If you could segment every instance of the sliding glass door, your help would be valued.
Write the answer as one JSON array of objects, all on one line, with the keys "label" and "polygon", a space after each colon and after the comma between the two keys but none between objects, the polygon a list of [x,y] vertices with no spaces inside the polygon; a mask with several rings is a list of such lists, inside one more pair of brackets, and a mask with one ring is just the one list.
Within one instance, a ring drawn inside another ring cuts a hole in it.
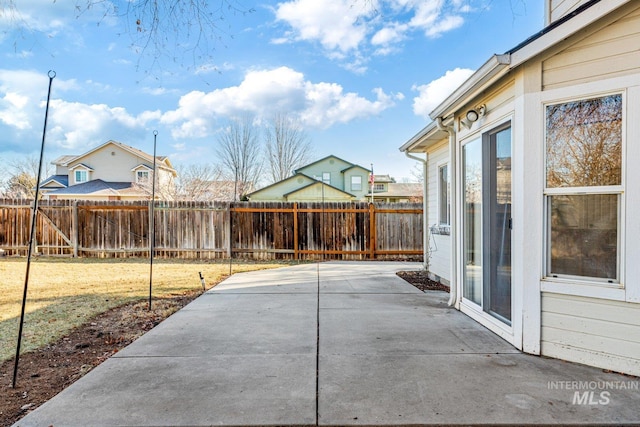
[{"label": "sliding glass door", "polygon": [[506,124],[464,145],[462,150],[463,196],[463,297],[479,306],[486,312],[508,324],[511,320],[511,132],[510,125]]}]

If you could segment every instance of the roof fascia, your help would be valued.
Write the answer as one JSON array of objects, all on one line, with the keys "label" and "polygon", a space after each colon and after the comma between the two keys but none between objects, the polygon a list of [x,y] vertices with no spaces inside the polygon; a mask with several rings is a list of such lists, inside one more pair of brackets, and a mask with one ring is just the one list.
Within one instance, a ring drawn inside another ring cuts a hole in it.
[{"label": "roof fascia", "polygon": [[506,53],[501,55],[494,55],[444,101],[429,114],[430,118],[434,120],[439,117],[446,118],[455,113],[457,108],[513,69],[545,51],[620,7],[633,0],[594,0],[557,21]]},{"label": "roof fascia", "polygon": [[433,121],[438,117],[447,117],[454,113],[456,108],[467,99],[483,89],[508,72],[511,61],[511,55],[509,53],[500,55],[494,55],[474,73],[457,89],[428,115]]},{"label": "roof fascia", "polygon": [[[416,149],[419,145],[423,144],[420,150],[415,151],[416,152],[424,152],[424,150],[438,144],[443,140],[448,138],[447,132],[438,128],[437,123],[434,121],[431,122],[398,149],[401,151],[408,153],[414,152]],[[431,141],[425,144],[429,139]]]},{"label": "roof fascia", "polygon": [[518,66],[555,45],[602,18],[616,9],[628,3],[633,0],[600,0],[590,4],[586,4],[584,8],[580,8],[568,15],[565,20],[562,19],[551,24],[550,28],[542,31],[540,35],[532,37],[531,41],[515,48],[511,54],[511,68]]}]

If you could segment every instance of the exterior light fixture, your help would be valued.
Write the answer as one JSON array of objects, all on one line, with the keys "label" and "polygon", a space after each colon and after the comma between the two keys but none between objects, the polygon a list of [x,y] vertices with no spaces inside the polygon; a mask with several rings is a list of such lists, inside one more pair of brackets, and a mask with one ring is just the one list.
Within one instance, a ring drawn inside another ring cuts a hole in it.
[{"label": "exterior light fixture", "polygon": [[465,118],[461,120],[462,125],[470,130],[471,124],[475,122],[485,115],[486,111],[486,105],[482,103],[482,105],[470,110],[465,114]]}]

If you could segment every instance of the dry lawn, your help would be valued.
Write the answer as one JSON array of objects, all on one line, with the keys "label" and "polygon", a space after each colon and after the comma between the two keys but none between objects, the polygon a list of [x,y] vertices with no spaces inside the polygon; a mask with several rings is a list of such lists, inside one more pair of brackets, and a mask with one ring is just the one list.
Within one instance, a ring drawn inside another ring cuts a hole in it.
[{"label": "dry lawn", "polygon": [[[23,337],[21,348],[22,353],[39,348],[58,339],[96,315],[131,301],[148,299],[150,266],[147,259],[80,259],[34,258],[31,263]],[[153,298],[178,295],[202,288],[198,273],[202,272],[208,288],[229,274],[229,262],[154,260],[153,277]],[[0,263],[0,362],[11,358],[15,354],[27,262],[25,258],[1,258]],[[261,269],[281,267],[284,263],[266,263],[233,261],[232,273]]]}]

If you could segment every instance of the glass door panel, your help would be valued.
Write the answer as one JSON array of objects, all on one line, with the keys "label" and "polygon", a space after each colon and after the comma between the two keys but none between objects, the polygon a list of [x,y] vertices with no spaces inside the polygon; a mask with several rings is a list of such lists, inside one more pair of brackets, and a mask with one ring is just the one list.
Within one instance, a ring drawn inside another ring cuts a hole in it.
[{"label": "glass door panel", "polygon": [[491,236],[491,276],[489,286],[488,308],[489,312],[507,321],[511,321],[511,129],[507,128],[489,136],[490,149],[492,153],[491,160],[491,221],[489,232]]},{"label": "glass door panel", "polygon": [[462,146],[463,222],[463,297],[481,307],[481,309],[507,324],[511,322],[511,137],[511,129],[508,124],[487,133],[481,137]]},{"label": "glass door panel", "polygon": [[464,275],[463,280],[463,296],[477,304],[481,304],[482,300],[483,272],[482,266],[483,260],[483,253],[482,212],[483,208],[482,175],[482,140],[478,139],[467,144],[463,148],[463,230]]}]

